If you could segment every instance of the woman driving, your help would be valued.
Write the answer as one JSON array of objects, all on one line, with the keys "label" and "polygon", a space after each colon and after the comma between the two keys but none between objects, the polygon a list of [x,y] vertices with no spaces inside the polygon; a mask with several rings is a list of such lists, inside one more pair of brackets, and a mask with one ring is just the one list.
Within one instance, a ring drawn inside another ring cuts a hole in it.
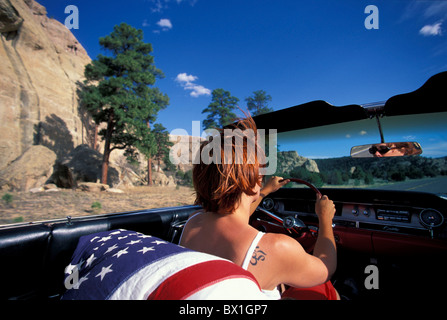
[{"label": "woman driving", "polygon": [[[297,288],[324,287],[328,299],[337,299],[338,295],[329,280],[336,269],[336,247],[332,227],[332,221],[335,211],[334,203],[325,196],[317,196],[315,210],[319,220],[319,230],[313,254],[308,254],[296,240],[284,234],[263,233],[249,225],[249,218],[263,197],[290,182],[279,177],[272,177],[261,190],[262,178],[258,142],[254,141],[255,148],[249,147],[253,140],[242,143],[236,139],[227,139],[226,134],[227,130],[220,130],[218,135],[212,138],[221,141],[210,149],[210,139],[201,144],[199,153],[202,157],[193,168],[193,181],[196,194],[195,204],[201,205],[203,210],[190,217],[185,227],[179,244],[194,250],[211,254],[230,260],[253,274],[268,297],[276,299],[282,298],[277,287],[282,284]],[[252,118],[248,117],[231,126],[232,134],[236,131],[252,130],[255,135],[244,135],[256,139],[256,126]],[[212,161],[202,159],[207,151],[213,159],[221,161]],[[238,161],[238,153],[242,160]],[[221,147],[216,151],[216,145]]]}]

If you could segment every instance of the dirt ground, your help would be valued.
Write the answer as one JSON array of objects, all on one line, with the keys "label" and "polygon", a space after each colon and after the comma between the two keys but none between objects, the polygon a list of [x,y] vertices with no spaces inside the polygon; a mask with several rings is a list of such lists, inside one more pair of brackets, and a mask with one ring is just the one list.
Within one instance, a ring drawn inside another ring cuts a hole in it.
[{"label": "dirt ground", "polygon": [[[143,209],[188,205],[193,204],[195,198],[193,188],[183,187],[151,187],[143,186],[124,189],[124,193],[94,192],[88,192],[77,190],[72,190],[60,189],[56,192],[41,192],[37,193],[23,192],[1,192],[0,197],[0,225],[22,222],[41,221],[50,220],[60,218],[82,216],[98,214],[122,212],[135,211]],[[11,196],[4,197],[6,193]]]}]

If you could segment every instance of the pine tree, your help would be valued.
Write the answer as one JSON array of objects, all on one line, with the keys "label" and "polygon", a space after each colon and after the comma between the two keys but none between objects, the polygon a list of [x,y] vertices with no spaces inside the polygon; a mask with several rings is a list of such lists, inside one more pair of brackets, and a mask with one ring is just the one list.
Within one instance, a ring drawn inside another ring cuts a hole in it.
[{"label": "pine tree", "polygon": [[160,124],[157,123],[152,130],[153,135],[155,139],[157,147],[157,150],[154,155],[156,160],[157,160],[158,170],[159,171],[161,161],[165,161],[170,158],[169,157],[169,148],[174,145],[173,144],[169,139],[169,134],[165,127],[164,127]]},{"label": "pine tree", "polygon": [[150,133],[150,124],[156,120],[157,113],[169,104],[169,99],[167,95],[160,92],[158,88],[152,87],[155,83],[156,79],[164,76],[161,70],[155,68],[151,44],[143,42],[143,32],[123,23],[116,26],[111,34],[99,39],[100,46],[111,56],[100,55],[85,68],[85,86],[79,94],[82,102],[92,116],[97,126],[104,122],[107,126],[99,132],[105,142],[102,169],[101,183],[107,183],[107,176],[110,153],[116,149],[124,149],[128,152],[133,153],[137,147],[150,159],[156,149],[155,140]]},{"label": "pine tree", "polygon": [[246,98],[245,100],[247,103],[247,107],[250,112],[252,116],[254,116],[266,113],[271,112],[274,110],[268,106],[269,102],[273,101],[272,100],[272,97],[266,93],[267,92],[263,90],[259,90],[254,92],[253,91],[253,96]]},{"label": "pine tree", "polygon": [[239,99],[235,97],[231,96],[231,93],[222,89],[215,89],[212,93],[212,102],[201,113],[208,113],[207,118],[203,121],[203,125],[205,130],[211,128],[221,128],[231,123],[236,119],[236,114],[232,112],[237,106]]}]

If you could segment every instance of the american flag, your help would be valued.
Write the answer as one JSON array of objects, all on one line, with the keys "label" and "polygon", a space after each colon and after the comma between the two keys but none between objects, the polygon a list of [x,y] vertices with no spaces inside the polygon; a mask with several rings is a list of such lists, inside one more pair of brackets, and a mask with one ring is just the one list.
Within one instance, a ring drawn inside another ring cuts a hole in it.
[{"label": "american flag", "polygon": [[62,297],[63,300],[139,300],[153,299],[157,300],[210,299],[265,299],[256,280],[251,274],[230,261],[207,254],[194,251],[173,244],[155,237],[121,229],[97,233],[81,237],[70,263],[65,270],[65,279],[64,283],[67,290]]}]

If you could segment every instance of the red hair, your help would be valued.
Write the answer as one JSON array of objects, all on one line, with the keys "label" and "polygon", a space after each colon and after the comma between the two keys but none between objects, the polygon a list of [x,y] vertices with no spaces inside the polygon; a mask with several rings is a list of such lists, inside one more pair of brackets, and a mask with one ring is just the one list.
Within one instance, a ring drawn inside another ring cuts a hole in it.
[{"label": "red hair", "polygon": [[[196,197],[195,204],[201,205],[206,211],[231,213],[237,206],[243,193],[250,195],[256,194],[253,190],[257,184],[261,184],[262,177],[259,173],[259,163],[257,153],[259,149],[257,142],[257,130],[255,122],[250,116],[220,130],[215,130],[216,134],[212,136],[207,140],[202,143],[199,149],[199,163],[193,165],[193,182],[196,193]],[[204,155],[212,157],[212,161],[203,159]],[[215,151],[220,154],[214,154]]]}]

